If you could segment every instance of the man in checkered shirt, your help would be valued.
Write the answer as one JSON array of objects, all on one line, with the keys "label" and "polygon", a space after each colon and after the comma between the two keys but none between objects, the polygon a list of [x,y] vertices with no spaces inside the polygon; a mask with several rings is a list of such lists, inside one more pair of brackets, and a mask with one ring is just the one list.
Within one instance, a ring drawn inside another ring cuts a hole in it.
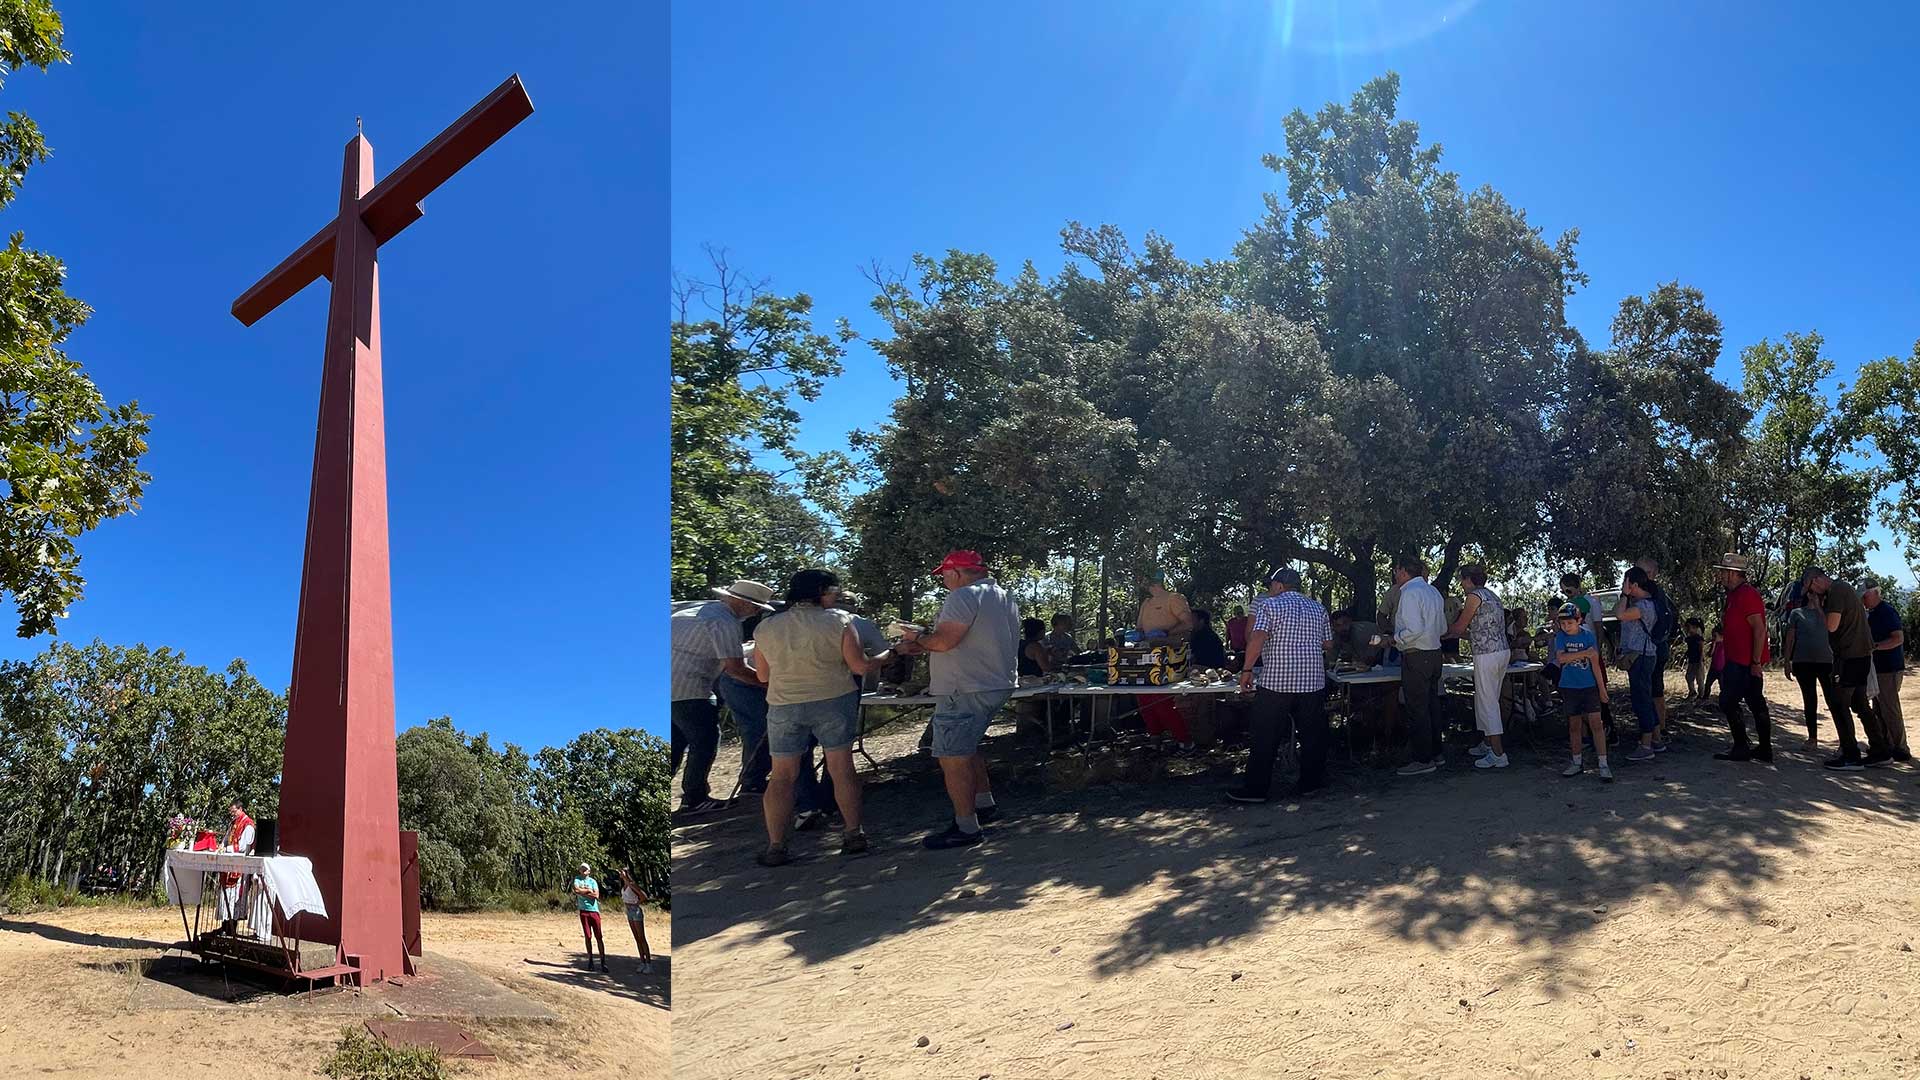
[{"label": "man in checkered shirt", "polygon": [[1283,723],[1298,735],[1301,761],[1299,782],[1285,794],[1289,797],[1301,797],[1324,786],[1329,731],[1325,705],[1327,690],[1325,658],[1334,646],[1328,614],[1320,604],[1300,592],[1301,578],[1297,571],[1282,567],[1268,578],[1269,595],[1256,601],[1240,685],[1243,690],[1256,685],[1255,660],[1259,660],[1256,695],[1251,712],[1251,745],[1246,778],[1241,786],[1226,793],[1230,802],[1265,803],[1270,797],[1274,762],[1282,737]]}]

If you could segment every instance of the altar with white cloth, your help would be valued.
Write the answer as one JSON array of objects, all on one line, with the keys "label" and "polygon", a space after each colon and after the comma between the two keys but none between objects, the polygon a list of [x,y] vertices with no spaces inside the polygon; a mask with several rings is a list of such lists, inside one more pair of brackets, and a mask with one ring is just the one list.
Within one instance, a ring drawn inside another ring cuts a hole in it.
[{"label": "altar with white cloth", "polygon": [[209,875],[241,875],[237,887],[217,886],[216,913],[221,920],[244,920],[254,940],[272,941],[275,909],[289,922],[304,912],[326,917],[325,906],[308,858],[297,855],[256,856],[222,852],[170,850],[166,852],[163,878],[168,901],[184,910],[187,904],[201,907]]}]

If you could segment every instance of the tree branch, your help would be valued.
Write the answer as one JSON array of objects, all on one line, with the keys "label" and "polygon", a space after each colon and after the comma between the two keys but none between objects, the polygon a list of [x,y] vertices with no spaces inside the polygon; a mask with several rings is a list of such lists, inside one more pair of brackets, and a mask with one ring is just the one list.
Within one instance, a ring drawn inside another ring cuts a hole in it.
[{"label": "tree branch", "polygon": [[1279,554],[1287,558],[1302,560],[1321,566],[1350,579],[1358,567],[1354,559],[1346,558],[1331,550],[1306,545],[1291,541],[1282,541],[1275,546]]},{"label": "tree branch", "polygon": [[1458,535],[1449,540],[1443,554],[1441,565],[1432,582],[1435,588],[1444,592],[1451,583],[1452,577],[1458,565],[1464,538]]}]

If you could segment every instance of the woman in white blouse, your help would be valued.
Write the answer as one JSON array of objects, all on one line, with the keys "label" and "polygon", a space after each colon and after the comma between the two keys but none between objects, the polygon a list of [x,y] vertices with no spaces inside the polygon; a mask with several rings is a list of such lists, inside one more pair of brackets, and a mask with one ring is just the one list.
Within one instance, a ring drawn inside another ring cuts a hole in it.
[{"label": "woman in white blouse", "polygon": [[638,887],[628,867],[623,867],[618,871],[622,884],[621,896],[630,928],[634,934],[641,958],[643,973],[652,973],[652,958],[649,946],[645,935],[643,905],[648,895]]}]

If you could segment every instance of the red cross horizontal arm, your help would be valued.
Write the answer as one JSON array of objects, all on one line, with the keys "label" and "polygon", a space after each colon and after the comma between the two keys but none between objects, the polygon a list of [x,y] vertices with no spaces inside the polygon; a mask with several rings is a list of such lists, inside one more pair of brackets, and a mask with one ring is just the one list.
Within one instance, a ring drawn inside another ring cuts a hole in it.
[{"label": "red cross horizontal arm", "polygon": [[[516,73],[367,192],[357,203],[357,214],[377,244],[383,244],[422,216],[424,198],[533,112],[531,100]],[[317,233],[232,303],[232,314],[244,325],[251,325],[318,278],[331,276],[338,219],[323,226]]]}]

